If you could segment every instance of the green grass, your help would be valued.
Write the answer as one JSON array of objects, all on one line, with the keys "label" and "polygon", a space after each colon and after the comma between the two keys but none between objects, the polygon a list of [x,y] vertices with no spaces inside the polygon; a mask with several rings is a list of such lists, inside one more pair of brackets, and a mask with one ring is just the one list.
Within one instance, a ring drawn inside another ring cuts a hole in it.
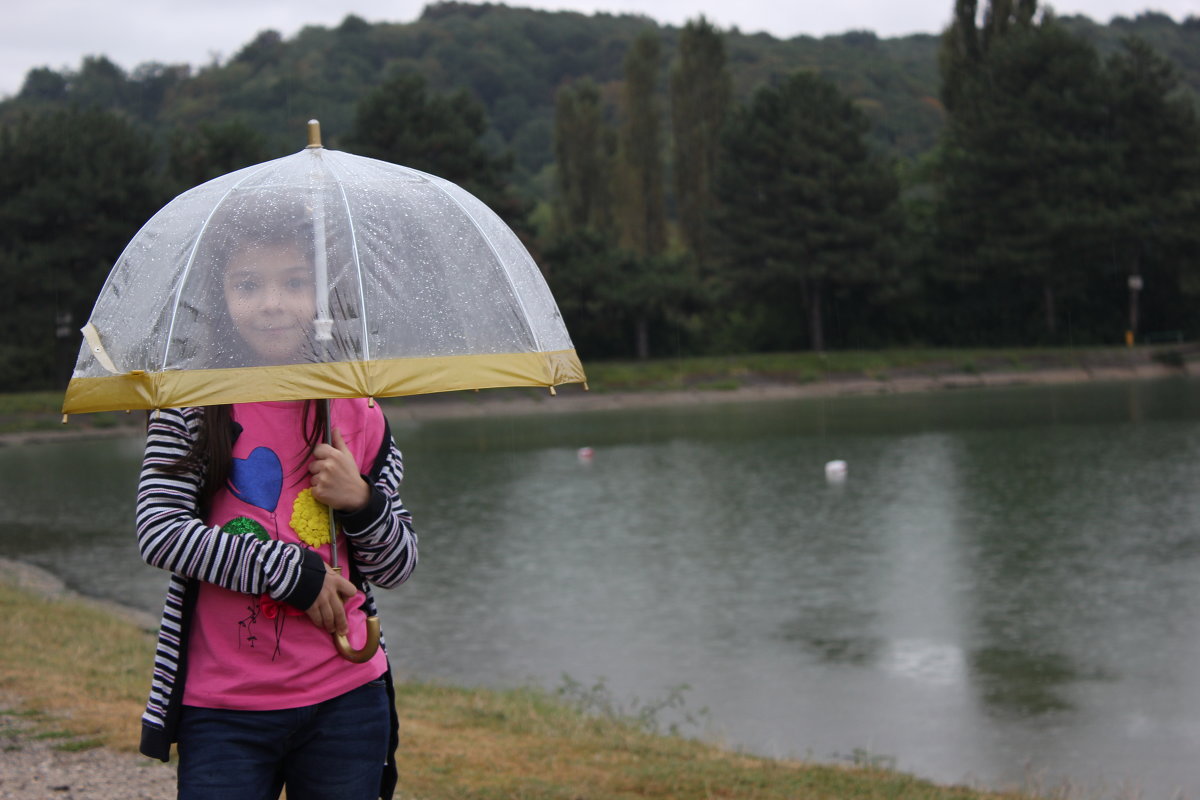
[{"label": "green grass", "polygon": [[[0,433],[56,432],[64,429],[62,414],[63,393],[55,391],[33,391],[13,393],[0,393]],[[143,418],[141,413],[126,413],[122,411],[74,415],[69,418],[69,429],[101,430],[140,425]]]},{"label": "green grass", "polygon": [[6,393],[0,394],[0,415],[11,414],[38,413],[56,413],[60,414],[63,400],[63,393],[51,391],[34,391],[19,393]]},{"label": "green grass", "polygon": [[726,390],[759,383],[809,383],[817,380],[856,377],[884,380],[897,373],[951,374],[956,373],[976,374],[998,371],[1025,371],[1042,364],[1075,366],[1097,357],[1111,357],[1115,348],[1035,348],[977,349],[898,348],[879,350],[774,353],[629,361],[606,361],[584,362],[591,388],[599,392],[636,391],[664,391],[696,388]]}]

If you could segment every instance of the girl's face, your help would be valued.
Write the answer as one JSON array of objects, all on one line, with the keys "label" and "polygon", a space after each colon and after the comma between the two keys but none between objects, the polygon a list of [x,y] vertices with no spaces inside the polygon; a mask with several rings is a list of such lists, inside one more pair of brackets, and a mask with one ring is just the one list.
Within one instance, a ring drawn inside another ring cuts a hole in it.
[{"label": "girl's face", "polygon": [[312,322],[315,316],[315,289],[312,269],[305,254],[292,245],[278,244],[247,249],[235,254],[227,266],[224,285],[224,295],[231,318],[238,333],[265,364],[295,363],[302,360],[303,346],[309,340]]}]

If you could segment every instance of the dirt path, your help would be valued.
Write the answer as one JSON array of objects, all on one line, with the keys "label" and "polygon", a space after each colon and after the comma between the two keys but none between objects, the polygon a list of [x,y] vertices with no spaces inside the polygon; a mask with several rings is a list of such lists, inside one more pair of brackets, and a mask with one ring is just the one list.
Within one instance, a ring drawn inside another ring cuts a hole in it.
[{"label": "dirt path", "polygon": [[[4,712],[0,719],[0,800],[48,800],[55,797],[70,800],[164,800],[175,797],[175,767],[134,754],[117,752],[100,746],[72,752],[72,739],[39,738],[31,733],[31,723],[19,716]],[[13,698],[0,694],[0,708],[11,709],[16,705]]]}]

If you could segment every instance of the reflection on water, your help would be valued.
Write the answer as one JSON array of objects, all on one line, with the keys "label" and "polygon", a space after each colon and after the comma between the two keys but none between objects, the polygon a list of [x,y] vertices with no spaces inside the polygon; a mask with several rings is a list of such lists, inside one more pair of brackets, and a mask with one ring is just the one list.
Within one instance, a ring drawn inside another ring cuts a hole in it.
[{"label": "reflection on water", "polygon": [[[405,674],[485,686],[604,680],[617,697],[658,698],[686,682],[689,709],[708,708],[712,734],[729,744],[770,755],[831,759],[857,750],[893,758],[898,767],[941,780],[1011,785],[1034,773],[1046,786],[1069,777],[1075,786],[1140,787],[1146,797],[1200,796],[1190,757],[1200,740],[1200,613],[1200,508],[1192,499],[1200,471],[1200,382],[1184,380],[564,415],[393,424],[410,469],[404,492],[421,534],[422,563],[410,584],[379,597],[393,657]],[[139,443],[99,442],[0,449],[0,554],[16,555],[56,570],[79,588],[157,610],[165,578],[138,561],[130,532]],[[840,458],[849,464],[845,481],[828,482],[823,465]]]}]

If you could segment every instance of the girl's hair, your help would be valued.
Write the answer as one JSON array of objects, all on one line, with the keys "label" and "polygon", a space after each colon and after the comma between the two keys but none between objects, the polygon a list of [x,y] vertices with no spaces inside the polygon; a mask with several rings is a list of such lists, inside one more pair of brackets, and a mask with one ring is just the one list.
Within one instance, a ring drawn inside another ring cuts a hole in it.
[{"label": "girl's hair", "polygon": [[[227,405],[204,406],[198,434],[187,454],[162,469],[169,474],[193,473],[203,477],[198,502],[198,512],[201,517],[207,516],[216,493],[226,486],[232,473],[233,424],[231,406]],[[322,442],[328,421],[328,404],[324,401],[306,400],[302,415],[302,428],[300,432],[307,450],[305,460],[311,457],[317,445]],[[297,480],[304,479],[302,474]]]}]

